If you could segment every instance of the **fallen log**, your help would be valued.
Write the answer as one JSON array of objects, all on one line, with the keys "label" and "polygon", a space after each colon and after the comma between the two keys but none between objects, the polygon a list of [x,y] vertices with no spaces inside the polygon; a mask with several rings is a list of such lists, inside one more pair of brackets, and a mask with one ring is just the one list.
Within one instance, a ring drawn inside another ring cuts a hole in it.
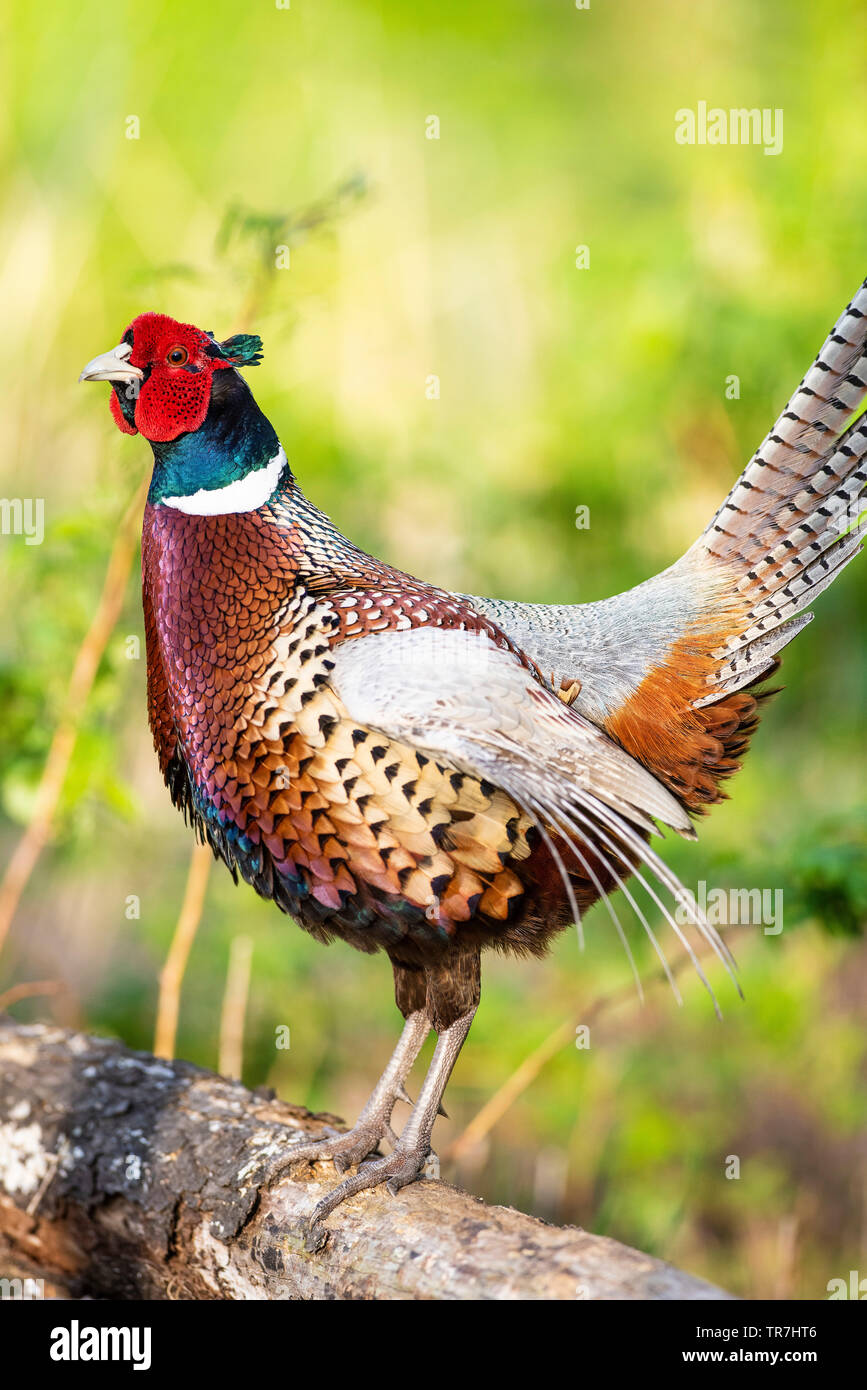
[{"label": "fallen log", "polygon": [[304,1246],[304,1220],[337,1178],[330,1163],[307,1167],[269,1187],[265,1180],[270,1160],[336,1121],[182,1062],[166,1062],[111,1041],[44,1025],[21,1025],[0,1014],[0,1277],[37,1278],[62,1296],[125,1299],[280,1300],[293,1299],[470,1300],[721,1299],[729,1295],[657,1260],[582,1229],[554,1227],[509,1208],[493,1207],[440,1181],[420,1181],[393,1198],[382,1188],[350,1199],[329,1218],[326,1247],[312,1254]]}]

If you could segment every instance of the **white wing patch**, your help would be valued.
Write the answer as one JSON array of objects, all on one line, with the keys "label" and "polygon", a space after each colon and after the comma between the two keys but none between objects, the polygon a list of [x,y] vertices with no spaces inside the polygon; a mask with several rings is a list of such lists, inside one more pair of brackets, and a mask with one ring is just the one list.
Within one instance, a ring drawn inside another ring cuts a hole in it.
[{"label": "white wing patch", "polygon": [[460,770],[504,786],[506,791],[510,767],[531,763],[565,795],[586,790],[643,829],[653,831],[652,817],[688,835],[692,826],[682,805],[649,773],[599,729],[537,684],[513,653],[497,646],[487,634],[436,628],[366,635],[362,642],[346,642],[334,649],[332,681],[352,718],[453,764]]},{"label": "white wing patch", "polygon": [[596,726],[537,683],[512,652],[498,646],[487,634],[434,628],[366,635],[362,641],[346,641],[333,649],[331,683],[352,719],[502,789],[533,819],[559,869],[577,922],[578,910],[564,865],[549,834],[551,830],[565,842],[598,890],[632,959],[618,919],[593,868],[593,861],[606,863],[666,963],[643,913],[622,880],[633,873],[662,911],[684,946],[704,983],[710,988],[698,960],[677,923],[639,871],[645,865],[684,910],[731,972],[730,955],[718,935],[697,911],[680,883],[638,832],[656,833],[655,819],[694,839],[694,832],[685,808],[643,767]]}]

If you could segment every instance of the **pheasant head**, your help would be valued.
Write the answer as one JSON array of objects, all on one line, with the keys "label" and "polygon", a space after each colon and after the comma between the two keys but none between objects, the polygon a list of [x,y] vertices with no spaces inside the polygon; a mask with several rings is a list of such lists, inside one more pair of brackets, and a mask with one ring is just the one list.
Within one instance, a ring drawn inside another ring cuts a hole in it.
[{"label": "pheasant head", "polygon": [[112,382],[111,413],[120,431],[129,434],[140,433],[153,447],[155,465],[149,500],[188,499],[201,493],[217,493],[274,463],[280,447],[274,430],[259,409],[237,369],[261,362],[263,344],[257,335],[240,334],[220,342],[210,333],[164,315],[151,312],[137,316],[124,332],[118,346],[90,361],[81,373],[80,380],[106,380]]}]

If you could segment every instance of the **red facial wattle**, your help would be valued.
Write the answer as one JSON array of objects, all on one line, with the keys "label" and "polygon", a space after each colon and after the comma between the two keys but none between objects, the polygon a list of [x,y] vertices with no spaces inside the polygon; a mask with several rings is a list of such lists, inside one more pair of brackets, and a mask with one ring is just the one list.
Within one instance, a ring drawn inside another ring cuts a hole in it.
[{"label": "red facial wattle", "polygon": [[122,432],[132,435],[138,434],[137,428],[129,423],[124,416],[117,396],[113,390],[110,396],[110,409],[115,423]]},{"label": "red facial wattle", "polygon": [[206,416],[210,399],[211,369],[200,368],[194,376],[181,368],[163,372],[155,369],[141,387],[135,410],[136,428],[150,441],[171,441],[183,433],[198,430]]},{"label": "red facial wattle", "polygon": [[149,440],[156,442],[170,441],[185,433],[195,431],[203,424],[209,408],[213,371],[233,364],[213,355],[214,341],[195,327],[156,313],[146,313],[137,317],[126,332],[132,336],[132,350],[129,361],[145,373],[136,401],[134,414],[135,428],[128,422],[114,393],[111,402],[112,415],[118,427],[126,433],[139,432]]}]

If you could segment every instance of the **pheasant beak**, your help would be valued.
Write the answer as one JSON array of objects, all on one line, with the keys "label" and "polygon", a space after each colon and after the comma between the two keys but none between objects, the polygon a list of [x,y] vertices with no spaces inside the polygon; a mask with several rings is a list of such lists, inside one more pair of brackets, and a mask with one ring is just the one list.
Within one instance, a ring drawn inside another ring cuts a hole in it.
[{"label": "pheasant beak", "polygon": [[144,375],[143,371],[128,361],[132,348],[128,343],[121,343],[115,348],[91,360],[80,374],[79,381],[107,380],[112,381],[128,381],[141,380]]}]

